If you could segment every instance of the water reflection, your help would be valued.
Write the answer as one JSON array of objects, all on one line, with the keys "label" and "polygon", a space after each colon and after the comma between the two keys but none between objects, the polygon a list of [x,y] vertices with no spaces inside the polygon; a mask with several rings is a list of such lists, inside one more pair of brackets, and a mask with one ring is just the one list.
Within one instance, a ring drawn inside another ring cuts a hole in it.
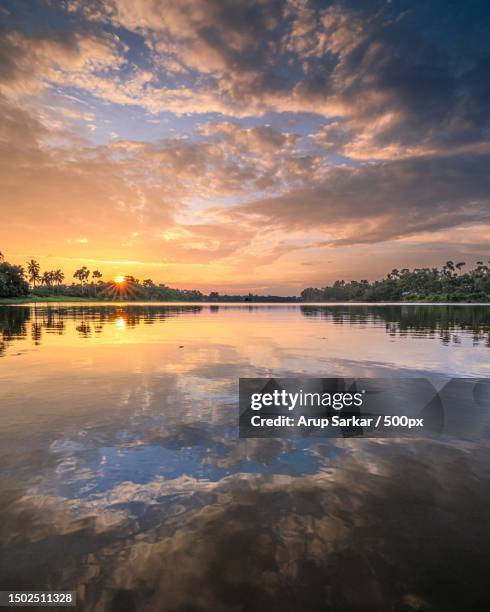
[{"label": "water reflection", "polygon": [[393,336],[415,335],[424,337],[439,337],[443,343],[448,344],[452,342],[457,343],[461,341],[459,332],[471,332],[475,343],[483,342],[490,347],[490,333],[489,306],[465,306],[459,305],[453,306],[405,305],[391,305],[389,306],[346,306],[342,307],[330,306],[301,306],[301,312],[308,317],[320,317],[332,321],[338,325],[353,325],[384,324],[387,332]]},{"label": "water reflection", "polygon": [[104,305],[36,306],[0,306],[0,356],[5,349],[9,342],[26,338],[30,332],[33,343],[37,345],[41,343],[43,332],[62,335],[66,330],[66,320],[77,321],[75,329],[83,337],[101,333],[106,323],[115,323],[119,328],[132,327],[141,324],[150,324],[159,322],[169,317],[185,313],[198,313],[202,310],[201,306],[178,306]]},{"label": "water reflection", "polygon": [[483,307],[337,307],[178,305],[93,305],[0,308],[3,353],[0,362],[0,578],[2,589],[76,589],[85,610],[287,610],[384,611],[484,609],[490,533],[487,510],[490,499],[490,432],[485,429],[479,439],[453,438],[398,440],[237,440],[236,414],[237,377],[296,374],[418,375],[422,372],[487,376],[490,309]]},{"label": "water reflection", "polygon": [[384,325],[386,332],[393,336],[414,335],[439,338],[444,343],[460,343],[460,332],[470,332],[475,343],[483,342],[490,347],[490,318],[488,306],[445,305],[441,306],[417,305],[363,306],[335,306],[313,305],[298,306],[256,305],[158,305],[151,304],[136,305],[80,305],[62,306],[0,306],[0,355],[9,342],[27,337],[29,331],[34,344],[40,344],[43,332],[62,335],[66,330],[66,320],[76,321],[76,330],[82,338],[102,333],[106,324],[115,323],[118,328],[134,327],[138,325],[159,323],[168,318],[184,314],[217,313],[225,311],[246,312],[300,312],[305,318],[317,317],[339,325],[375,326]]}]

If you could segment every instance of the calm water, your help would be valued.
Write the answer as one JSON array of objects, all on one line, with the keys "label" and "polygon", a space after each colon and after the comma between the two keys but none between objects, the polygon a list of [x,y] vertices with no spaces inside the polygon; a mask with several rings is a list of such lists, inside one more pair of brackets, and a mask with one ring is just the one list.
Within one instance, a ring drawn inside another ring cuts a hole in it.
[{"label": "calm water", "polygon": [[331,440],[237,440],[237,392],[239,376],[419,376],[425,374],[444,380],[450,376],[490,377],[490,306],[448,306],[128,305],[69,305],[0,307],[0,589],[77,589],[81,610],[252,611],[280,610],[391,611],[434,610],[443,612],[488,610],[487,573],[490,562],[490,424],[478,436],[393,440],[345,439]]}]

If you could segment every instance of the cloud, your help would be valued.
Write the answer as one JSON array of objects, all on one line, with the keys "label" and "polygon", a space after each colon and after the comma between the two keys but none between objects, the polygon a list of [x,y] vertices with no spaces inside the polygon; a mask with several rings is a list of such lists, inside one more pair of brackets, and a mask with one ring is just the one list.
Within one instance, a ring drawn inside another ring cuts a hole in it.
[{"label": "cloud", "polygon": [[[430,10],[421,2],[414,3],[405,13],[393,4],[364,3],[355,9],[349,2],[339,2],[323,9],[310,2],[193,0],[184,6],[171,2],[156,3],[151,0],[113,0],[77,6],[91,19],[109,22],[145,37],[152,56],[152,68],[145,87],[122,85],[118,92],[98,85],[100,94],[114,101],[129,99],[155,112],[167,109],[177,112],[223,112],[230,115],[260,114],[269,110],[314,112],[342,119],[341,130],[352,135],[348,143],[341,139],[342,150],[356,159],[405,157],[409,154],[431,154],[452,149],[465,152],[488,146],[490,92],[488,88],[489,55],[476,45],[455,57],[453,41],[438,18],[445,6],[436,2]],[[446,29],[458,28],[460,34],[469,36],[479,16],[475,13],[455,22],[456,16],[448,13]],[[173,88],[161,82],[160,66],[175,76],[186,74],[185,80]]]},{"label": "cloud", "polygon": [[378,242],[428,231],[432,231],[474,223],[490,223],[489,195],[490,183],[487,170],[490,160],[487,155],[456,158],[417,159],[370,164],[359,167],[337,167],[330,170],[324,180],[278,196],[256,200],[236,207],[231,215],[241,216],[258,226],[279,226],[288,231],[296,229],[318,229],[327,233],[325,243],[333,245]]},{"label": "cloud", "polygon": [[[273,169],[264,167],[260,154],[261,146],[269,151],[271,138],[275,143],[274,150],[287,142],[287,138],[272,130],[235,131],[236,143],[221,137],[213,141],[193,142],[175,138],[164,139],[151,143],[120,140],[98,147],[81,138],[77,148],[53,146],[51,142],[53,132],[30,113],[8,100],[0,98],[0,110],[4,119],[0,129],[0,181],[4,188],[3,208],[8,215],[2,226],[2,237],[17,236],[17,248],[22,248],[22,236],[35,230],[44,249],[58,250],[54,243],[64,243],[64,255],[87,255],[78,248],[89,242],[92,248],[105,253],[102,259],[127,259],[127,244],[140,255],[131,258],[152,261],[158,256],[165,262],[205,263],[229,256],[250,243],[254,236],[253,230],[239,227],[229,221],[209,218],[190,208],[192,201],[199,199],[204,203],[211,198],[222,198],[232,194],[243,197],[254,184]],[[177,219],[184,217],[188,209],[189,219],[184,221]],[[27,235],[25,249],[29,250],[30,240]]]},{"label": "cloud", "polygon": [[39,34],[38,36],[29,36],[19,31],[12,30],[4,33],[0,45],[0,91],[5,95],[33,94],[39,92],[44,86],[60,84],[96,90],[98,81],[104,82],[103,77],[96,75],[111,70],[118,70],[125,61],[122,54],[125,47],[115,34],[96,34],[73,32],[64,33],[52,32]]},{"label": "cloud", "polygon": [[116,0],[99,4],[100,10],[105,11],[107,19],[130,30],[145,33],[154,43],[154,48],[163,55],[174,57],[182,67],[205,73],[222,72],[232,66],[241,71],[254,71],[259,62],[266,61],[265,52],[276,39],[276,32],[283,14],[284,3],[275,1],[270,2],[242,0],[238,0],[232,3],[213,0],[191,0],[184,5],[169,1],[157,2],[150,0]]},{"label": "cloud", "polygon": [[[0,128],[0,180],[3,190],[2,206],[5,216],[2,229],[3,239],[14,235],[20,247],[25,235],[28,243],[34,232],[45,245],[59,238],[69,236],[82,236],[84,243],[88,240],[99,245],[110,240],[118,251],[124,250],[117,246],[120,234],[131,231],[142,222],[164,225],[170,223],[176,205],[175,200],[176,190],[152,184],[143,166],[112,155],[109,148],[94,146],[85,141],[79,149],[52,147],[47,142],[52,133],[28,112],[0,97],[0,109],[4,119]],[[73,245],[80,244],[82,240],[73,240]],[[107,237],[108,226],[113,234]]]},{"label": "cloud", "polygon": [[[237,116],[264,113],[268,111],[312,112],[337,119],[337,132],[324,144],[354,159],[389,159],[434,154],[489,152],[490,91],[488,85],[490,54],[478,41],[456,54],[451,30],[456,30],[460,37],[470,37],[478,18],[476,12],[459,19],[450,12],[444,25],[438,17],[444,6],[437,1],[428,9],[423,2],[416,2],[405,13],[394,3],[382,5],[372,1],[355,7],[349,2],[338,2],[324,9],[307,1],[192,0],[185,4],[147,0],[102,0],[88,3],[68,2],[69,14],[83,16],[79,31],[33,35],[9,30],[1,46],[3,87],[27,92],[48,84],[70,85],[89,92],[105,100],[122,105],[139,105],[155,113],[167,110],[177,113],[216,112]],[[146,60],[136,62],[130,43],[106,29],[109,25],[138,35],[146,44]]]},{"label": "cloud", "polygon": [[[243,287],[249,285],[245,271],[256,274],[262,267],[260,285],[270,286],[272,277],[285,267],[295,269],[291,260],[295,252],[307,249],[318,251],[327,246],[380,242],[465,226],[489,224],[487,156],[476,156],[402,160],[356,166],[330,166],[322,157],[304,153],[304,138],[266,126],[245,127],[234,122],[202,123],[195,139],[168,138],[155,141],[112,140],[104,147],[81,140],[77,149],[48,145],[53,132],[26,111],[3,99],[0,180],[5,187],[4,210],[16,210],[3,225],[3,245],[10,236],[18,236],[16,250],[30,253],[30,231],[39,234],[37,249],[57,254],[59,244],[64,243],[63,257],[87,257],[86,244],[72,238],[83,237],[100,260],[160,261],[164,264],[212,266],[218,262],[224,267],[219,271]],[[297,271],[298,278],[288,277],[296,288],[310,272]]]},{"label": "cloud", "polygon": [[[268,284],[283,261],[305,248],[309,260],[315,260],[327,246],[379,243],[471,226],[488,228],[488,180],[485,169],[490,153],[490,50],[478,24],[479,12],[448,10],[444,2],[412,2],[406,8],[399,3],[338,1],[327,5],[306,0],[194,0],[184,3],[148,0],[73,0],[37,6],[31,15],[1,15],[5,26],[0,40],[1,172],[5,211],[16,211],[2,227],[3,250],[12,235],[42,231],[37,248],[44,253],[57,253],[57,244],[69,245],[65,256],[75,258],[88,250],[73,237],[86,237],[99,260],[226,266],[229,279],[246,286],[245,270],[268,270]],[[304,270],[294,281],[296,288],[305,274]]]},{"label": "cloud", "polygon": [[247,152],[253,152],[259,155],[264,155],[264,153],[277,153],[282,151],[286,147],[290,148],[298,139],[298,135],[288,133],[284,133],[268,125],[263,125],[253,126],[249,128],[244,127],[237,123],[227,122],[210,122],[200,126],[200,132],[206,136],[220,135],[223,141]]}]

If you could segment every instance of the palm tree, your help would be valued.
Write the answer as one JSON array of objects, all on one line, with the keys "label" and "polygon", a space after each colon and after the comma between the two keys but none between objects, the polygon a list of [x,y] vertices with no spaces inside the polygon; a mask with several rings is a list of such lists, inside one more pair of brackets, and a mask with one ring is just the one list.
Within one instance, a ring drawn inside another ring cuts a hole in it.
[{"label": "palm tree", "polygon": [[79,279],[83,289],[85,283],[89,277],[90,273],[90,270],[85,266],[75,271],[75,272],[72,277]]},{"label": "palm tree", "polygon": [[52,282],[54,281],[54,277],[55,273],[54,271],[45,271],[42,276],[41,279],[42,284],[43,284],[48,287],[51,287]]},{"label": "palm tree", "polygon": [[54,281],[58,283],[59,286],[63,281],[64,279],[64,274],[61,269],[58,269],[54,271]]},{"label": "palm tree", "polygon": [[461,274],[461,270],[466,264],[466,262],[458,262],[457,264],[456,262],[455,269],[456,267]]},{"label": "palm tree", "polygon": [[83,285],[84,283],[88,278],[90,274],[90,270],[88,270],[86,266],[84,266],[74,272],[73,277],[79,279],[80,283]]},{"label": "palm tree", "polygon": [[41,280],[40,275],[40,265],[36,260],[32,259],[27,263],[27,269],[29,276],[29,281],[32,282],[34,289],[37,281]]},{"label": "palm tree", "polygon": [[98,270],[94,270],[92,273],[92,281],[90,285],[90,291],[92,296],[95,297],[97,294],[97,288],[93,281],[98,278],[98,282],[99,286],[102,282],[100,279],[102,278],[102,273]]},{"label": "palm tree", "polygon": [[73,277],[77,279],[82,283],[83,271],[82,269],[78,269],[74,272]]},{"label": "palm tree", "polygon": [[5,261],[5,257],[3,253],[0,250],[0,262],[1,262]]},{"label": "palm tree", "polygon": [[64,279],[64,274],[61,269],[58,269],[52,272],[52,276],[53,282],[56,282],[58,286],[58,293],[59,291],[60,286]]}]

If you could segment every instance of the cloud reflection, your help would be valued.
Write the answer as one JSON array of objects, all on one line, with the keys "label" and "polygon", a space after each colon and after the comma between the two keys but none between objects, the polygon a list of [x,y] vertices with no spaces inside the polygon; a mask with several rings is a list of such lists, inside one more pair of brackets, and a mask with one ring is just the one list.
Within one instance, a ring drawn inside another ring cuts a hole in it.
[{"label": "cloud reflection", "polygon": [[[381,368],[391,376],[424,371],[418,352],[413,352],[419,340],[435,371],[446,374],[455,353],[483,377],[489,314],[481,307],[303,307],[220,307],[212,312],[207,305],[114,304],[0,308],[3,339],[0,432],[0,579],[5,589],[77,589],[82,610],[164,610],[173,611],[284,610],[389,611],[479,609],[486,596],[484,569],[490,560],[486,541],[490,533],[484,510],[490,501],[488,428],[471,437],[459,421],[454,438],[389,440],[300,439],[240,440],[237,436],[237,376],[272,372],[318,374],[321,368],[379,375]],[[384,341],[395,346],[382,363],[372,361],[370,349]],[[482,416],[488,406],[487,387],[475,386],[475,400]]]}]

